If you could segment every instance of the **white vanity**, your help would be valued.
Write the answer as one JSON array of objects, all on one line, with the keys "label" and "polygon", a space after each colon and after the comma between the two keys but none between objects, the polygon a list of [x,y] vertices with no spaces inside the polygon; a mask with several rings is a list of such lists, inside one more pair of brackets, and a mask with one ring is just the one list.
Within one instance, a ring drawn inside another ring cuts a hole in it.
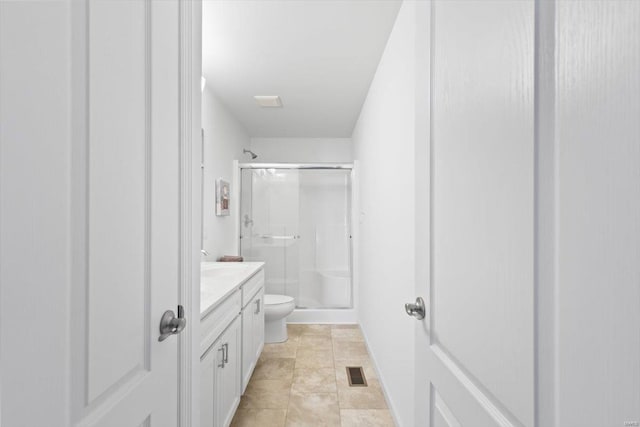
[{"label": "white vanity", "polygon": [[212,262],[203,262],[201,266],[201,322],[200,369],[201,395],[200,399],[201,427],[225,427],[229,426],[264,345],[264,312],[263,307],[264,285],[264,263],[258,262],[228,263]]}]

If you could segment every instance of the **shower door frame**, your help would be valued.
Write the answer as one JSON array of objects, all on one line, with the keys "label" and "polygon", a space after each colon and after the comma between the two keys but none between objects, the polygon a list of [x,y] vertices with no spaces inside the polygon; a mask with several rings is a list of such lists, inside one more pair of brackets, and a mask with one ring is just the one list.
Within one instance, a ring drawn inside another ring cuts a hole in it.
[{"label": "shower door frame", "polygon": [[235,193],[237,210],[236,220],[237,234],[237,252],[241,255],[242,245],[241,224],[242,218],[242,171],[245,169],[273,169],[306,170],[350,170],[350,182],[349,231],[349,263],[350,295],[350,307],[345,307],[337,308],[333,307],[319,308],[300,308],[296,307],[296,311],[324,311],[329,312],[333,310],[340,311],[355,311],[357,306],[356,297],[356,278],[354,272],[356,266],[354,250],[354,242],[355,216],[354,211],[356,204],[356,187],[354,184],[356,180],[355,171],[356,170],[355,163],[265,163],[250,162],[246,163],[237,163],[237,173],[236,180],[237,184]]}]

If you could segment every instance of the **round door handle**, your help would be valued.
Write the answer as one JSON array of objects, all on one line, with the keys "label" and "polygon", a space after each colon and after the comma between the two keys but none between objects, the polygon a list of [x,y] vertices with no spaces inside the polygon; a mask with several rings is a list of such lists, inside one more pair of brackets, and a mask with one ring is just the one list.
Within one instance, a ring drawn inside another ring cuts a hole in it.
[{"label": "round door handle", "polygon": [[405,303],[405,310],[408,315],[414,317],[419,320],[425,319],[426,310],[424,301],[421,297],[417,297],[415,303]]},{"label": "round door handle", "polygon": [[157,340],[161,342],[170,336],[178,334],[185,328],[186,324],[186,319],[184,316],[184,309],[180,304],[178,307],[178,316],[176,317],[175,313],[171,310],[166,310],[161,319],[159,328],[160,332],[160,336]]}]

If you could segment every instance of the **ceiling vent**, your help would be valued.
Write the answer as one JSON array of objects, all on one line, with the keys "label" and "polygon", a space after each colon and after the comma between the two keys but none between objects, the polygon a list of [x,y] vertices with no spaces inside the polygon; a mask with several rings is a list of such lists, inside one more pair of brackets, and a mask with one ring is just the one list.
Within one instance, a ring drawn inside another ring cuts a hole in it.
[{"label": "ceiling vent", "polygon": [[282,102],[279,96],[254,96],[254,98],[260,107],[273,108],[277,108],[282,107]]}]

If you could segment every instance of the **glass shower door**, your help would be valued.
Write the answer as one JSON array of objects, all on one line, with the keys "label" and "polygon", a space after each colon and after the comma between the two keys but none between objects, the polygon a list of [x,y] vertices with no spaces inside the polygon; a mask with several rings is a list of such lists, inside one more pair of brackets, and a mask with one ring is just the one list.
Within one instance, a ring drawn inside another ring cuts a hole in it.
[{"label": "glass shower door", "polygon": [[332,169],[264,169],[242,169],[241,198],[241,255],[248,261],[265,261],[265,292],[271,294],[282,294],[294,297],[297,308],[352,308],[351,267],[350,205],[351,193],[350,170]]},{"label": "glass shower door", "polygon": [[242,169],[241,223],[241,255],[248,261],[265,261],[265,288],[266,293],[292,296],[298,302],[298,264],[299,256],[298,242],[300,237],[298,231],[298,170],[278,169]]},{"label": "glass shower door", "polygon": [[299,227],[301,238],[299,244],[299,273],[298,303],[301,308],[350,308],[352,299],[351,280],[351,237],[350,233],[351,203],[350,170],[338,169],[305,169],[300,171],[298,182],[299,192],[298,197]]}]

